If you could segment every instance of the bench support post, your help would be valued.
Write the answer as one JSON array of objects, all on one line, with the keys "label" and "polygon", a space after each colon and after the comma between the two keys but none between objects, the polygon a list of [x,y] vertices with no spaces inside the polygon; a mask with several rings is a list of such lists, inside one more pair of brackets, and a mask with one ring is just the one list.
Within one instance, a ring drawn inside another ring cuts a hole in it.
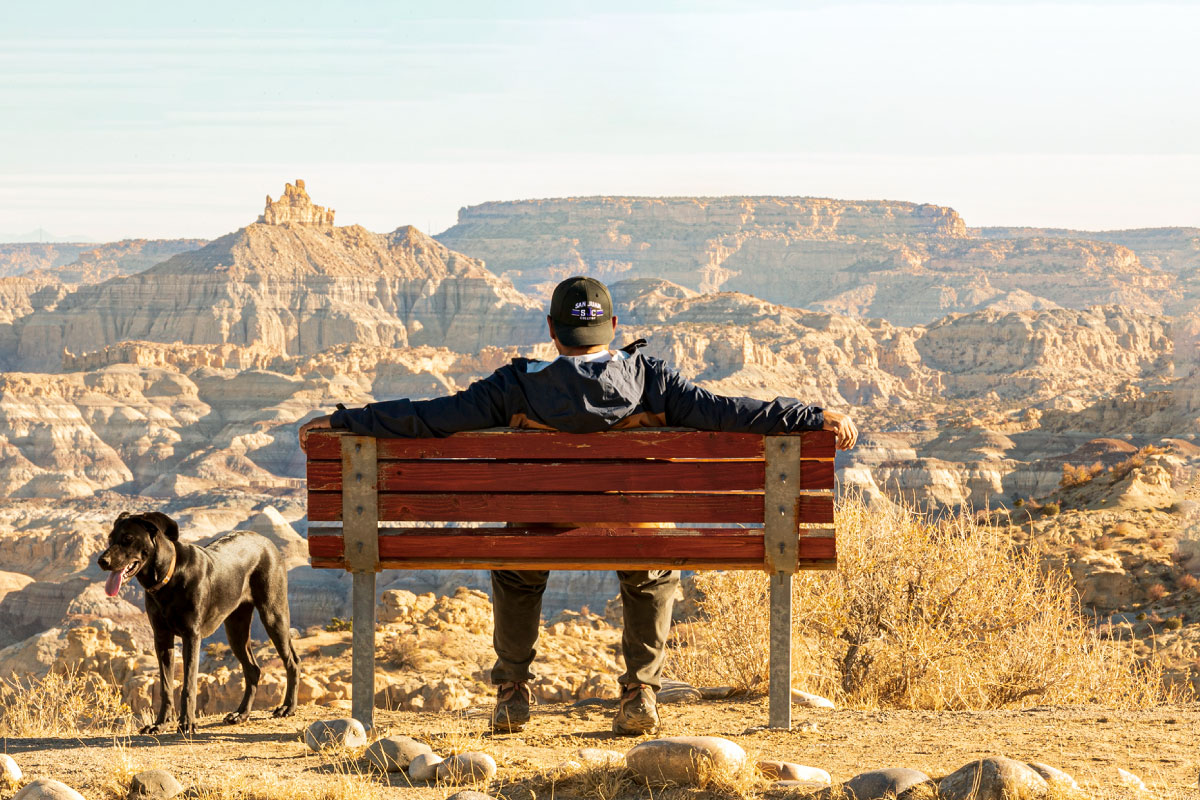
[{"label": "bench support post", "polygon": [[769,724],[770,728],[791,729],[791,645],[792,599],[791,593],[792,574],[778,571],[770,576],[770,612],[769,699]]},{"label": "bench support post", "polygon": [[345,562],[352,573],[352,714],[369,732],[373,727],[375,660],[375,598],[376,572],[379,568],[378,542],[377,463],[376,439],[370,437],[344,436],[341,440],[342,454],[343,496],[342,518]]},{"label": "bench support post", "polygon": [[766,436],[764,442],[765,468],[764,503],[764,535],[765,567],[770,577],[769,635],[770,639],[769,672],[769,725],[773,728],[791,729],[791,596],[792,574],[797,570],[799,551],[799,510],[801,463],[801,438],[785,436]]}]

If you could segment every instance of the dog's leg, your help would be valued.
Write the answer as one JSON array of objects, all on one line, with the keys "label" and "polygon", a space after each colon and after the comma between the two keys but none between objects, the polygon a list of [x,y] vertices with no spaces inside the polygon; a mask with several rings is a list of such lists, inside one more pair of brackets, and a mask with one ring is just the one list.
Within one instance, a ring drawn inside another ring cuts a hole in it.
[{"label": "dog's leg", "polygon": [[175,719],[173,676],[174,634],[154,629],[154,644],[160,672],[160,696],[159,709],[155,722],[140,729],[141,734],[158,734],[163,732],[165,726]]},{"label": "dog's leg", "polygon": [[273,717],[286,717],[295,713],[297,702],[299,671],[299,660],[292,642],[290,631],[290,616],[286,592],[286,576],[280,571],[279,579],[272,582],[270,596],[267,602],[259,607],[260,616],[278,654],[284,664],[286,672],[286,688],[283,703],[273,711]]},{"label": "dog's leg", "polygon": [[230,648],[242,667],[244,679],[244,694],[241,702],[236,711],[228,713],[225,717],[226,724],[235,724],[243,722],[248,719],[261,675],[261,670],[250,647],[250,634],[254,608],[253,604],[247,602],[235,610],[225,621],[225,628]]},{"label": "dog's leg", "polygon": [[201,637],[197,631],[191,631],[182,637],[183,677],[183,684],[181,696],[181,707],[179,725],[179,733],[185,736],[195,735],[196,729],[197,678]]}]

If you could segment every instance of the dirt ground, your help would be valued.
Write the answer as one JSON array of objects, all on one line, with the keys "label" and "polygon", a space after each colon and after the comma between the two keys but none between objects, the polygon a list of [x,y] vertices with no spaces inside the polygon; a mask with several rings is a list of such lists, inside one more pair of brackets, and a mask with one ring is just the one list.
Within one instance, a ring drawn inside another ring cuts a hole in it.
[{"label": "dirt ground", "polygon": [[[1196,797],[1200,762],[1200,703],[1133,712],[1093,708],[1037,708],[1024,711],[960,712],[877,712],[796,710],[795,731],[756,730],[766,719],[766,700],[730,701],[663,707],[663,735],[719,735],[737,741],[751,756],[781,759],[826,769],[837,783],[865,770],[893,766],[913,767],[938,778],[979,757],[999,755],[1048,763],[1075,775],[1089,796],[1128,797],[1115,770],[1118,766],[1141,776],[1155,797]],[[243,727],[224,726],[217,717],[204,718],[199,735],[189,742],[174,736],[97,736],[3,740],[3,750],[15,758],[28,777],[54,777],[80,789],[87,798],[101,798],[121,766],[134,769],[161,767],[172,771],[185,786],[217,786],[223,781],[271,782],[311,791],[348,770],[368,773],[365,762],[340,764],[308,751],[299,735],[306,723],[331,716],[330,710],[306,705],[295,719],[275,720],[260,711]],[[407,734],[430,742],[436,751],[481,749],[497,758],[499,774],[490,791],[564,761],[579,747],[601,747],[625,751],[640,740],[614,737],[608,731],[611,711],[599,705],[536,707],[532,723],[520,734],[493,736],[486,732],[487,708],[455,713],[378,712],[378,734]],[[387,777],[370,775],[387,796],[400,795],[417,799],[446,797],[456,789],[443,786],[412,786],[399,774]]]}]

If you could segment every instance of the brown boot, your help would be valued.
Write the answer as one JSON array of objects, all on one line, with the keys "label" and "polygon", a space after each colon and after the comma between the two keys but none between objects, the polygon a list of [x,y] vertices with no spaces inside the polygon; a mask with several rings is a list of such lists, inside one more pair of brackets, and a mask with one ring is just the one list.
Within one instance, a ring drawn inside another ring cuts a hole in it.
[{"label": "brown boot", "polygon": [[526,682],[509,682],[499,685],[497,693],[497,699],[492,715],[492,727],[494,731],[502,733],[517,732],[522,730],[529,720],[532,693]]},{"label": "brown boot", "polygon": [[653,688],[644,684],[631,684],[623,687],[617,712],[612,725],[613,732],[619,735],[632,736],[657,732],[660,723],[656,705],[655,692]]}]

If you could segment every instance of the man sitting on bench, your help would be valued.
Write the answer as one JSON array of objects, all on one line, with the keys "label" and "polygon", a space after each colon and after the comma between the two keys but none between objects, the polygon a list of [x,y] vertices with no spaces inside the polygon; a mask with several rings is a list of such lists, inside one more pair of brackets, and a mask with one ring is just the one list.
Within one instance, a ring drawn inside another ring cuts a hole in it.
[{"label": "man sitting on bench", "polygon": [[[343,409],[308,422],[299,430],[303,448],[308,432],[316,428],[347,429],[358,435],[381,437],[443,437],[456,432],[505,426],[582,433],[645,427],[682,427],[766,435],[823,429],[835,432],[838,449],[852,448],[858,435],[850,417],[782,397],[770,402],[717,395],[697,387],[661,361],[636,352],[645,343],[642,339],[620,350],[609,350],[617,325],[608,288],[591,277],[571,277],[555,287],[547,320],[549,334],[561,356],[549,362],[519,358],[455,395],[417,402],[406,399],[372,403],[358,409]],[[654,693],[660,688],[666,641],[680,578],[679,570],[619,570],[624,623],[622,646],[626,668],[612,731],[630,736],[656,731],[659,723]],[[520,731],[529,719],[534,656],[548,571],[492,570],[495,647],[497,658],[490,677],[499,688],[492,718],[493,729],[501,732]]]}]

